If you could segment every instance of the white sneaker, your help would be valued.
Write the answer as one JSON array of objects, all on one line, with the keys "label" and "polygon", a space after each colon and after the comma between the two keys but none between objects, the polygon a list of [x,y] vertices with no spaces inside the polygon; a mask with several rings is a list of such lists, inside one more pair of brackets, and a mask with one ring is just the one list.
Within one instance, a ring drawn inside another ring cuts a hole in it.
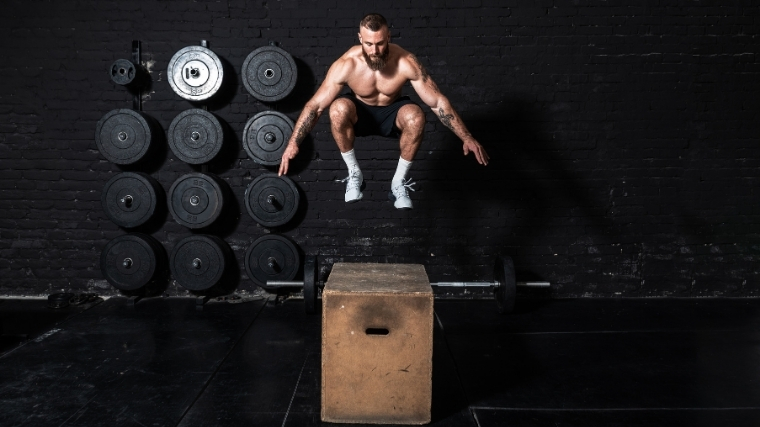
[{"label": "white sneaker", "polygon": [[353,203],[363,199],[363,194],[361,190],[363,186],[363,175],[360,169],[354,168],[349,171],[348,177],[336,181],[346,183],[345,200],[346,203]]},{"label": "white sneaker", "polygon": [[416,184],[411,181],[411,177],[397,184],[392,184],[391,193],[389,193],[389,199],[394,201],[394,206],[398,209],[405,210],[412,209],[412,202],[408,194],[407,190],[416,191],[411,187]]}]

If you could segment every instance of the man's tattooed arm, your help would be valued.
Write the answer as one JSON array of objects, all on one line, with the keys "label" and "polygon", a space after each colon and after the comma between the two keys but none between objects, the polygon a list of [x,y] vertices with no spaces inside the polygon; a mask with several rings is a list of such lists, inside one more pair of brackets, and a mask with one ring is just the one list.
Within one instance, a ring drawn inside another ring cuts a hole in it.
[{"label": "man's tattooed arm", "polygon": [[429,74],[416,56],[412,54],[413,55],[410,55],[412,60],[420,70],[423,83],[427,83],[429,79]]},{"label": "man's tattooed arm", "polygon": [[439,108],[438,115],[441,122],[448,128],[453,131],[455,129],[453,129],[451,121],[453,117],[453,114],[445,114],[445,112],[443,108]]},{"label": "man's tattooed arm", "polygon": [[[464,154],[466,155],[472,152],[478,162],[483,165],[487,165],[489,157],[484,148],[475,140],[462,121],[454,109],[446,101],[446,105],[438,107],[437,115],[442,123],[459,137],[463,142],[463,146]],[[447,108],[451,112],[446,113]]]},{"label": "man's tattooed arm", "polygon": [[295,139],[296,145],[300,145],[303,140],[313,128],[317,120],[318,116],[316,110],[309,110],[307,114],[301,123],[296,132]]},{"label": "man's tattooed arm", "polygon": [[474,153],[476,160],[483,165],[487,165],[489,158],[484,148],[475,139],[469,131],[456,111],[451,105],[447,98],[442,94],[436,84],[415,55],[409,54],[409,60],[413,63],[407,76],[413,87],[424,103],[431,108],[433,112],[437,115],[442,124],[452,131],[455,135],[461,139],[463,143],[463,151],[466,156],[471,152]]},{"label": "man's tattooed arm", "polygon": [[463,126],[458,126],[461,127],[460,132],[457,132],[457,128],[456,130],[453,122],[457,119],[453,113],[446,114],[443,108],[439,108],[438,112],[438,116],[441,122],[448,128],[454,132],[463,139],[466,137],[472,137],[469,131]]}]

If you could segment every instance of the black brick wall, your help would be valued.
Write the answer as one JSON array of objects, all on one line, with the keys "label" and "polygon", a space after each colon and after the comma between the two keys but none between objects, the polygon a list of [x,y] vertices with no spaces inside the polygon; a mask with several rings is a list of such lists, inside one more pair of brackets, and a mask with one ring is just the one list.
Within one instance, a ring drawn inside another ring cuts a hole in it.
[{"label": "black brick wall", "polygon": [[[0,15],[1,46],[0,137],[0,294],[37,295],[65,289],[115,294],[99,270],[100,251],[110,239],[126,233],[107,220],[99,204],[103,183],[122,170],[99,155],[94,139],[95,124],[108,110],[131,107],[131,94],[110,81],[106,71],[115,59],[130,57],[131,39],[142,40],[143,60],[151,71],[152,85],[142,107],[166,129],[175,116],[193,105],[174,94],[166,80],[166,66],[175,51],[204,39],[231,68],[231,90],[208,105],[235,133],[226,143],[232,152],[210,166],[234,191],[233,215],[210,232],[220,235],[234,248],[240,271],[238,290],[254,290],[242,267],[246,246],[269,230],[256,225],[242,207],[246,184],[266,170],[248,159],[239,141],[247,118],[271,108],[295,118],[334,60],[356,41],[357,22],[365,12],[378,10],[392,22],[393,41],[416,53],[492,157],[485,169],[462,155],[460,142],[429,111],[426,138],[410,174],[419,184],[412,212],[397,212],[385,198],[398,156],[396,141],[374,138],[357,141],[358,157],[368,183],[363,202],[344,205],[342,185],[332,182],[346,173],[330,135],[328,118],[324,116],[306,143],[292,177],[303,191],[305,211],[289,226],[274,231],[290,236],[306,254],[319,254],[323,266],[339,260],[424,263],[432,280],[490,280],[494,254],[512,254],[518,267],[518,278],[551,280],[554,296],[750,296],[759,294],[760,225],[759,178],[760,8],[752,1],[655,1],[540,1],[450,0],[373,2],[301,1],[69,1],[7,0]],[[246,55],[273,40],[295,57],[301,74],[295,92],[285,100],[268,106],[248,95],[238,74]],[[178,176],[194,170],[167,150],[146,169],[167,190]],[[148,231],[170,250],[175,242],[192,233],[167,216]],[[183,293],[173,284],[168,293]]]}]

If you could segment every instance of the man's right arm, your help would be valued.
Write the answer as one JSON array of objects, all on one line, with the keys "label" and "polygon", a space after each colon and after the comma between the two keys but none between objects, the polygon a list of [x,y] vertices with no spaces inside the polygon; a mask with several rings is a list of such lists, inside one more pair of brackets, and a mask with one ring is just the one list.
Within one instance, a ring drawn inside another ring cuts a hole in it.
[{"label": "man's right arm", "polygon": [[347,80],[347,76],[350,71],[350,60],[344,58],[340,58],[331,66],[324,81],[313,97],[307,102],[298,119],[295,124],[294,130],[283,154],[279,171],[279,177],[288,173],[289,163],[298,153],[300,144],[309,133],[313,129],[324,110],[328,108],[332,102],[337,96]]}]

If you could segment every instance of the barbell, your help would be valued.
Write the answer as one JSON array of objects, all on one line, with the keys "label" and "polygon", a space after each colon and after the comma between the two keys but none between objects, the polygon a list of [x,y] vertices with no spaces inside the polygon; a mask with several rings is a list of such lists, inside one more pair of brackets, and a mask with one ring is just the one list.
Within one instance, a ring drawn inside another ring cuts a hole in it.
[{"label": "barbell", "polygon": [[[494,265],[494,280],[490,282],[431,282],[429,285],[440,288],[492,288],[499,313],[509,313],[514,309],[517,287],[534,288],[549,288],[551,283],[542,281],[528,282],[516,282],[513,260],[508,256],[498,256]],[[313,315],[316,311],[319,289],[324,289],[324,282],[318,281],[317,272],[317,261],[315,256],[307,256],[304,263],[304,281],[267,280],[265,288],[270,291],[282,288],[302,287],[306,312]]]}]

